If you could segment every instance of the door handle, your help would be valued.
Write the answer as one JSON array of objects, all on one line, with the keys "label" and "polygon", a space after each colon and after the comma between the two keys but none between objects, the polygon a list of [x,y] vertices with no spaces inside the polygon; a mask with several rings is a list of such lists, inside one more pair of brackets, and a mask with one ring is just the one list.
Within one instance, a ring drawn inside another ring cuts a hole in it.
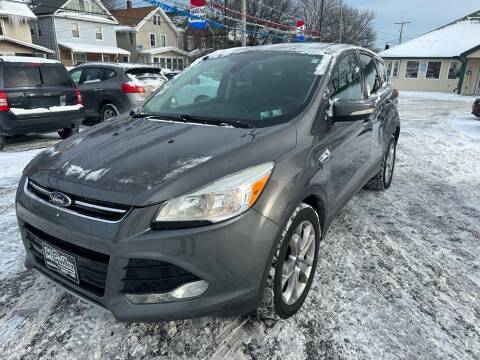
[{"label": "door handle", "polygon": [[324,165],[330,158],[331,153],[330,153],[329,149],[326,149],[320,156],[318,160],[321,165]]}]

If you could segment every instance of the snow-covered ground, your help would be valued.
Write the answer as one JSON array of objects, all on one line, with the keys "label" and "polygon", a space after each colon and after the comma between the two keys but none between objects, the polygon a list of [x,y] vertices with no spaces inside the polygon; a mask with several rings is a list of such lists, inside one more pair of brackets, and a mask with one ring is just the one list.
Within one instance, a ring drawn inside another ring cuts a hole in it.
[{"label": "snow-covered ground", "polygon": [[473,98],[446,94],[403,93],[400,102],[402,125],[395,176],[391,188],[385,192],[361,191],[336,219],[320,249],[321,255],[312,289],[300,313],[290,320],[276,321],[246,317],[230,319],[210,318],[152,324],[119,324],[107,313],[69,295],[35,273],[22,269],[23,250],[14,215],[14,192],[23,165],[39,150],[21,151],[27,145],[10,144],[6,153],[0,153],[0,355],[4,359],[79,358],[126,359],[130,358],[181,359],[270,359],[281,358],[304,359],[480,359],[480,121],[470,115]]}]

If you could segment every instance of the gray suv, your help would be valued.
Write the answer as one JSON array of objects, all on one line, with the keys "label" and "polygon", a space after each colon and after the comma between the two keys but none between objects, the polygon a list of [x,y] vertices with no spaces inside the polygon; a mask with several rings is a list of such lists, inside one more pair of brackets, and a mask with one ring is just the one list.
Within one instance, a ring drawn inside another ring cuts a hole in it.
[{"label": "gray suv", "polygon": [[85,108],[85,117],[88,118],[103,121],[123,113],[131,110],[142,102],[154,91],[163,85],[167,80],[165,76],[161,74],[161,69],[145,65],[141,65],[118,63],[84,63],[70,70],[70,74],[75,82],[80,88]]},{"label": "gray suv", "polygon": [[363,187],[378,190],[387,189],[391,185],[400,126],[397,109],[398,93],[387,81],[383,61],[369,50],[343,45],[312,43],[308,44],[286,44],[218,51],[203,57],[147,100],[139,111],[96,126],[60,143],[38,155],[25,169],[19,185],[16,200],[17,215],[26,251],[26,266],[37,270],[61,286],[80,297],[110,310],[117,319],[125,321],[171,320],[212,314],[228,316],[250,312],[257,307],[262,316],[289,317],[298,311],[307,296],[322,249],[321,243],[335,215]]}]

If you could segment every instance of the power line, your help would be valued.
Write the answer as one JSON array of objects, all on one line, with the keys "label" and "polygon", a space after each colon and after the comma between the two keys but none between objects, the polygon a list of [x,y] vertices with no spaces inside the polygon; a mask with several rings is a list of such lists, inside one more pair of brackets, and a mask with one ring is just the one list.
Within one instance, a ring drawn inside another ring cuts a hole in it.
[{"label": "power line", "polygon": [[396,22],[393,24],[400,25],[401,25],[399,37],[399,44],[402,44],[403,37],[403,33],[404,25],[412,23],[409,21],[402,21],[400,22]]}]

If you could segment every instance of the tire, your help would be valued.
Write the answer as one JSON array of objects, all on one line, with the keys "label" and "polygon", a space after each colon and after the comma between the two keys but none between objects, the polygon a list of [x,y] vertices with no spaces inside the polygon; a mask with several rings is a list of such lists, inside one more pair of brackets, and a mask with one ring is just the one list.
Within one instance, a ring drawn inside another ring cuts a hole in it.
[{"label": "tire", "polygon": [[1,135],[0,136],[0,151],[3,151],[5,146],[5,136]]},{"label": "tire", "polygon": [[114,117],[119,115],[117,108],[112,104],[106,104],[101,108],[100,115],[100,121],[102,122],[110,119]]},{"label": "tire", "polygon": [[366,189],[379,191],[388,189],[390,187],[392,180],[394,171],[396,156],[396,145],[397,145],[395,136],[392,135],[389,141],[387,148],[383,157],[382,165],[379,171],[365,186]]},{"label": "tire", "polygon": [[[291,317],[299,310],[307,296],[313,279],[318,258],[318,252],[321,236],[321,230],[318,213],[310,206],[302,202],[295,210],[286,224],[274,255],[268,276],[262,302],[257,309],[257,315],[262,318],[272,319],[287,318]],[[295,251],[293,244],[297,243],[297,251]],[[296,242],[294,235],[300,236]],[[306,234],[309,228],[310,235]]]},{"label": "tire", "polygon": [[480,118],[480,113],[472,113],[478,118]]},{"label": "tire", "polygon": [[63,139],[65,139],[79,132],[79,127],[80,126],[76,125],[73,127],[65,128],[62,130],[58,131],[59,136]]}]

